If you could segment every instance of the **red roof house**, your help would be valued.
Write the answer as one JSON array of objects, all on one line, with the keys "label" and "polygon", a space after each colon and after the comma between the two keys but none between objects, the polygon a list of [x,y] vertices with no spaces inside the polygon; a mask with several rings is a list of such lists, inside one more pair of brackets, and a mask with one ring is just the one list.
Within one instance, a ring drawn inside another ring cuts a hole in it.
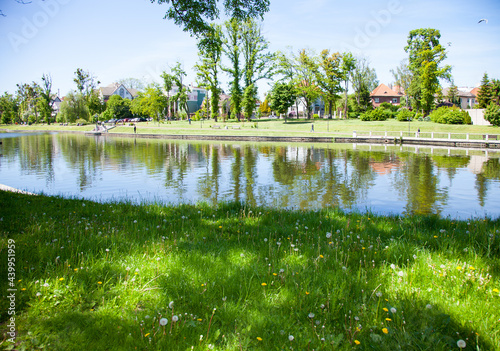
[{"label": "red roof house", "polygon": [[370,95],[372,102],[374,108],[378,107],[382,103],[386,102],[395,105],[399,105],[402,94],[396,92],[384,84],[380,84],[377,88],[374,89]]}]

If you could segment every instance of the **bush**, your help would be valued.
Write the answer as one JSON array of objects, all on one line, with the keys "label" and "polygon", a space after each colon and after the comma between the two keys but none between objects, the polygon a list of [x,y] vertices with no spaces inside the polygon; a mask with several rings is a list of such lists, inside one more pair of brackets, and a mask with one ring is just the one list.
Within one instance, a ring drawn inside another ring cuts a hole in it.
[{"label": "bush", "polygon": [[384,121],[391,117],[392,116],[392,112],[386,109],[380,107],[365,113],[360,116],[362,117],[360,117],[362,121]]},{"label": "bush", "polygon": [[314,120],[319,119],[319,115],[318,114],[314,114],[313,117],[313,119],[316,119]]},{"label": "bush", "polygon": [[500,106],[496,105],[493,101],[487,107],[484,114],[484,118],[492,124],[492,125],[496,126],[500,126]]},{"label": "bush", "polygon": [[397,120],[400,121],[408,121],[412,119],[414,115],[409,109],[403,108],[399,110],[399,111],[397,114]]},{"label": "bush", "polygon": [[433,111],[429,116],[432,121],[436,123],[445,124],[471,124],[471,118],[468,112],[462,110],[457,107],[453,106],[454,107],[449,107],[443,106]]}]

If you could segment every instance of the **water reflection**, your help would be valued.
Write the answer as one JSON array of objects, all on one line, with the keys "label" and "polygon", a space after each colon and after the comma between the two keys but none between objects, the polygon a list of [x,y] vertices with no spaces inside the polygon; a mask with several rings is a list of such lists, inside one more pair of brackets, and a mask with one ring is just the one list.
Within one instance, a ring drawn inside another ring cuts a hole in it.
[{"label": "water reflection", "polygon": [[347,145],[300,145],[203,142],[184,142],[150,139],[130,139],[62,134],[27,135],[5,138],[5,134],[0,134],[2,140],[0,164],[1,183],[28,191],[84,197],[102,201],[126,199],[133,201],[156,201],[174,203],[193,203],[202,201],[214,204],[223,201],[244,201],[252,205],[263,205],[285,208],[316,209],[329,206],[352,210],[371,210],[377,213],[432,213],[461,218],[486,215],[497,216],[500,212],[500,169],[498,152],[475,150],[456,150],[391,146]]}]

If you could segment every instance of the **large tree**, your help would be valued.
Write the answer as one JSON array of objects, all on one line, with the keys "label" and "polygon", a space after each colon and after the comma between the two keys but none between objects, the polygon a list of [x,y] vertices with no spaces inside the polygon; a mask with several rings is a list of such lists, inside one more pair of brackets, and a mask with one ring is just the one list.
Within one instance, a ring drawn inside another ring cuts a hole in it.
[{"label": "large tree", "polygon": [[64,100],[60,106],[60,112],[57,117],[58,121],[62,122],[73,123],[79,119],[83,119],[88,120],[89,114],[88,106],[87,106],[85,98],[81,93],[72,91],[66,95]]},{"label": "large tree", "polygon": [[198,41],[198,49],[200,62],[194,67],[197,72],[197,76],[200,86],[207,88],[210,92],[211,98],[210,104],[211,110],[211,116],[217,123],[220,88],[220,84],[218,75],[222,51],[221,26],[213,25],[213,30],[207,33],[203,38]]},{"label": "large tree", "polygon": [[270,94],[270,106],[272,110],[278,112],[278,114],[284,114],[286,123],[287,117],[287,112],[289,108],[293,105],[296,100],[295,87],[291,82],[287,83],[279,82],[274,84]]},{"label": "large tree", "polygon": [[52,85],[52,77],[48,74],[43,74],[42,79],[42,83],[40,87],[40,99],[39,103],[42,116],[46,123],[50,124],[52,117],[53,108]]},{"label": "large tree", "polygon": [[180,62],[177,62],[173,68],[171,68],[172,77],[174,85],[177,87],[177,92],[173,95],[172,99],[175,104],[175,111],[178,112],[180,108],[184,109],[189,116],[188,98],[189,88],[184,85],[184,78],[186,77],[186,73],[182,67]]},{"label": "large tree", "polygon": [[347,52],[342,54],[342,62],[341,67],[343,74],[343,80],[345,85],[344,90],[345,97],[344,112],[344,118],[347,119],[348,117],[347,111],[348,101],[347,95],[348,93],[348,86],[351,76],[351,74],[355,67],[356,61],[355,57],[349,52]]},{"label": "large tree", "polygon": [[0,96],[0,123],[7,124],[15,122],[17,118],[18,105],[16,100],[13,95],[9,94],[6,91],[3,96]]},{"label": "large tree", "polygon": [[356,60],[355,66],[351,74],[351,80],[354,92],[357,105],[358,112],[364,112],[371,107],[370,97],[369,96],[371,91],[373,91],[378,85],[377,75],[376,74],[375,69],[371,69],[369,66],[369,61],[364,57],[357,57]]},{"label": "large tree", "polygon": [[241,85],[242,69],[240,66],[241,58],[241,22],[235,18],[225,23],[225,30],[223,44],[223,51],[225,55],[229,60],[231,65],[228,67],[223,65],[222,70],[229,74],[230,78],[230,89],[231,113],[239,120],[240,120],[242,109],[242,104],[243,94]]},{"label": "large tree", "polygon": [[243,76],[244,82],[244,112],[249,121],[256,106],[257,94],[257,82],[263,79],[267,79],[271,78],[274,72],[274,55],[268,51],[269,44],[262,34],[261,26],[255,21],[250,19],[241,24],[241,35],[242,51],[244,62]]},{"label": "large tree", "polygon": [[317,77],[316,73],[318,69],[318,66],[314,59],[314,53],[304,49],[299,52],[296,62],[297,66],[296,67],[297,73],[295,77],[295,87],[297,95],[302,101],[305,107],[308,119],[311,119],[312,106],[321,95],[321,90],[317,84]]},{"label": "large tree", "polygon": [[[153,3],[164,4],[169,6],[164,18],[172,20],[184,30],[198,37],[202,37],[215,29],[210,23],[219,18],[220,10],[218,4],[220,0],[149,0]],[[260,17],[262,19],[264,14],[269,11],[270,0],[223,0],[224,11],[227,17],[242,21],[252,18],[256,18]]]},{"label": "large tree", "polygon": [[332,119],[332,112],[336,107],[336,101],[340,98],[339,94],[343,91],[341,84],[342,75],[341,66],[342,61],[341,56],[338,52],[330,54],[329,50],[323,50],[320,54],[319,58],[318,69],[316,70],[317,82],[322,91],[322,95],[325,102],[328,102],[329,108],[329,119]]},{"label": "large tree", "polygon": [[148,116],[154,119],[159,123],[166,111],[168,107],[168,100],[166,96],[163,92],[160,86],[156,84],[149,84],[143,92],[139,92],[137,96],[131,103],[131,112],[138,115],[143,115]]},{"label": "large tree", "polygon": [[441,36],[439,30],[430,28],[411,30],[410,32],[405,50],[409,55],[409,67],[413,78],[407,93],[412,100],[413,106],[418,110],[422,109],[426,116],[434,106],[435,94],[439,87],[439,79],[444,79],[449,81],[451,78],[451,66],[441,64],[447,57],[445,48],[438,42]]},{"label": "large tree", "polygon": [[479,106],[479,108],[483,108],[481,109],[487,108],[491,100],[491,87],[489,79],[487,73],[484,73],[483,80],[482,78],[481,84],[477,98]]}]

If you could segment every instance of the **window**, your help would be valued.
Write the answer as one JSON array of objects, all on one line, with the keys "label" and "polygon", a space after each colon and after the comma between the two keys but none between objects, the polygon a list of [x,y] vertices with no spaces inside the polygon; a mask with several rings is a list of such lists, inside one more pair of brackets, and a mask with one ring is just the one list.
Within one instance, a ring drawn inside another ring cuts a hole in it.
[{"label": "window", "polygon": [[379,103],[379,98],[375,97],[377,98],[374,98],[375,103]]},{"label": "window", "polygon": [[391,101],[395,104],[397,104],[398,103],[398,99],[397,98],[393,98],[393,101]]}]

